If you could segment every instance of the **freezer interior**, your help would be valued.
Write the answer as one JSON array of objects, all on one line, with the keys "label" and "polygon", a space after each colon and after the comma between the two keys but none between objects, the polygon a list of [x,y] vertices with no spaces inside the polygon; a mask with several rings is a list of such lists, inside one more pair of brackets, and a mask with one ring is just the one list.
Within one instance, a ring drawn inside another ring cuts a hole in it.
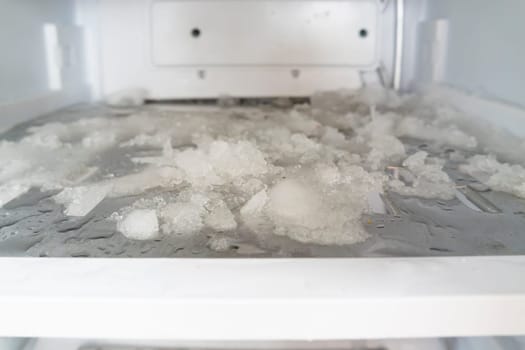
[{"label": "freezer interior", "polygon": [[524,3],[518,0],[494,1],[337,0],[257,1],[217,0],[185,1],[144,0],[2,1],[0,14],[2,54],[0,58],[0,256],[49,257],[377,257],[523,255],[525,251],[525,101]]}]

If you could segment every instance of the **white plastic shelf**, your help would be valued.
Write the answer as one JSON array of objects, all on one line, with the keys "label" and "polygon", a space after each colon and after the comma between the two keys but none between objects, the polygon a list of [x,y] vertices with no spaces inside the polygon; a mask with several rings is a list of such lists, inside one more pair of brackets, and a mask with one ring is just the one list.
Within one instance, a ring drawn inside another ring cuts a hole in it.
[{"label": "white plastic shelf", "polygon": [[525,335],[525,257],[333,259],[265,259],[96,259],[0,258],[0,311],[0,336],[196,340],[319,340],[499,335]]}]

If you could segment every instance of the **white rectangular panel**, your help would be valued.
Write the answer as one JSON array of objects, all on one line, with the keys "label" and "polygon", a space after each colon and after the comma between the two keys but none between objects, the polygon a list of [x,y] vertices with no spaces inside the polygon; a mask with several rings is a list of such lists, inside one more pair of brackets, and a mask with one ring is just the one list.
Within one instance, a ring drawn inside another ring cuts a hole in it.
[{"label": "white rectangular panel", "polygon": [[184,65],[188,66],[209,65],[287,65],[298,66],[311,65],[334,66],[368,66],[374,64],[376,59],[376,43],[378,8],[376,1],[313,0],[257,1],[223,0],[205,0],[195,1],[182,0],[178,1],[157,1],[152,4],[151,19],[153,62],[157,65]]},{"label": "white rectangular panel", "polygon": [[[307,96],[319,90],[352,89],[362,86],[361,71],[375,71],[379,65],[381,34],[384,30],[384,15],[376,0],[198,0],[191,1],[105,0],[93,4],[97,9],[97,30],[100,48],[100,71],[102,96],[131,88],[145,89],[149,99],[214,98],[224,95],[243,97]],[[192,34],[192,29],[200,29],[200,34],[196,39]],[[362,38],[359,32],[366,29],[366,37]]]},{"label": "white rectangular panel", "polygon": [[446,337],[525,334],[525,256],[509,257],[392,258],[363,259],[164,259],[0,258],[0,311],[0,336],[178,340],[183,341],[328,340]]}]

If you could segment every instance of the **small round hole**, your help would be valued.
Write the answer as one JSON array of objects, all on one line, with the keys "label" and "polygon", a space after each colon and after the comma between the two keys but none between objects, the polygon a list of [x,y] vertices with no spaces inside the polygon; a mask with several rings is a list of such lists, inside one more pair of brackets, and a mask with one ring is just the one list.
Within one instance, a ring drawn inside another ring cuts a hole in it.
[{"label": "small round hole", "polygon": [[359,36],[362,38],[366,38],[368,35],[368,30],[366,29],[361,29],[359,32]]},{"label": "small round hole", "polygon": [[201,30],[198,28],[193,28],[191,32],[191,35],[195,38],[196,38],[200,37],[201,33]]}]

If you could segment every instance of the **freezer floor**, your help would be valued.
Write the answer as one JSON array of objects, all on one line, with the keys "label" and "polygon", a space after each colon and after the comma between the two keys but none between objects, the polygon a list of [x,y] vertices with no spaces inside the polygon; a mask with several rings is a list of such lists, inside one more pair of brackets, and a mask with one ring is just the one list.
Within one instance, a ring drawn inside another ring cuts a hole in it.
[{"label": "freezer floor", "polygon": [[[483,210],[473,210],[458,199],[445,201],[403,196],[393,193],[386,193],[384,199],[388,213],[364,215],[361,220],[370,237],[364,242],[346,246],[305,244],[278,235],[269,243],[262,245],[249,234],[237,234],[228,250],[218,252],[208,247],[208,239],[211,233],[205,230],[188,238],[170,236],[148,241],[137,241],[128,239],[115,230],[115,222],[107,219],[113,212],[136,201],[138,196],[105,199],[86,217],[68,217],[63,214],[63,208],[51,198],[57,191],[42,192],[35,188],[6,204],[0,211],[0,256],[76,257],[319,257],[436,256],[525,254],[525,201],[506,193],[485,190],[473,193],[472,203],[481,200],[489,206]],[[16,127],[3,135],[3,140],[16,140],[26,133],[28,127],[54,121],[69,120],[110,112],[100,107],[84,107],[59,113]],[[126,162],[125,151],[112,148],[97,160],[99,166],[109,169],[114,173],[124,173],[131,165]],[[449,160],[444,169],[459,187],[478,183],[457,170],[457,164]],[[431,154],[449,153],[449,148],[438,149],[430,148],[424,142],[413,139],[403,139],[408,154],[424,149]],[[155,196],[157,192],[153,191],[145,196]]]}]

